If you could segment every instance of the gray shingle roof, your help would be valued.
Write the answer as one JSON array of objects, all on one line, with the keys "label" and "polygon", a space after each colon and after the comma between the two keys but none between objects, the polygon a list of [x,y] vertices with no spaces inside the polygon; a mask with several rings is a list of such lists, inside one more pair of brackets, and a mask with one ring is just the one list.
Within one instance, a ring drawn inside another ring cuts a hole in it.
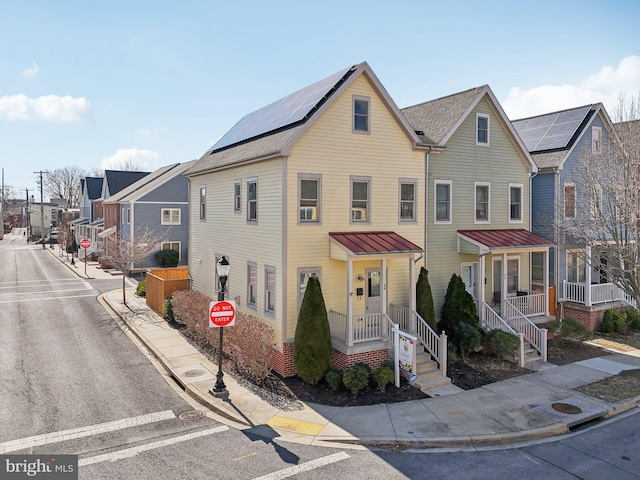
[{"label": "gray shingle roof", "polygon": [[486,86],[481,86],[455,94],[401,109],[401,111],[415,130],[423,132],[425,137],[435,144],[441,145],[447,136],[453,129],[458,121],[475,101]]}]

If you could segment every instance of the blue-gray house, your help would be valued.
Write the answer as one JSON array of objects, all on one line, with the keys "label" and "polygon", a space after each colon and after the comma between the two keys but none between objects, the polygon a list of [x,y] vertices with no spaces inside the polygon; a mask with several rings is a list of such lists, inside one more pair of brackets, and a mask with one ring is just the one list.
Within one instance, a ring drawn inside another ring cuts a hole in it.
[{"label": "blue-gray house", "polygon": [[[565,232],[563,225],[581,215],[579,205],[592,202],[591,208],[602,208],[602,198],[597,206],[585,186],[580,184],[578,173],[579,162],[587,155],[598,154],[608,143],[614,127],[601,102],[575,108],[512,121],[513,125],[518,132],[538,167],[538,173],[532,179],[531,198],[532,218],[532,232],[553,240],[556,247],[550,256],[550,284],[555,287],[560,316],[576,318],[592,328],[596,317],[601,316],[601,311],[607,303],[617,299],[621,294],[599,267],[607,258],[600,258],[597,251],[593,251],[589,245],[579,244]],[[532,253],[532,283],[541,285],[544,268],[542,255]]]},{"label": "blue-gray house", "polygon": [[[134,241],[144,230],[148,229],[159,236],[165,237],[158,249],[171,249],[179,252],[179,265],[186,265],[188,260],[189,208],[189,182],[183,174],[194,162],[181,163],[177,163],[162,167],[138,180],[103,202],[105,221],[105,230],[99,234],[104,238],[117,233],[123,238],[128,238]],[[158,266],[154,252],[131,267],[134,269],[140,269]]]}]

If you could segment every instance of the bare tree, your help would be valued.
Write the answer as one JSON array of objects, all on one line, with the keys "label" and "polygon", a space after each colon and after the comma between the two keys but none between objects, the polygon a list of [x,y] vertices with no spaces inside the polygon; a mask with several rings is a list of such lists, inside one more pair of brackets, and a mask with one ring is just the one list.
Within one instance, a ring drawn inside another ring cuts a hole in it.
[{"label": "bare tree", "polygon": [[76,166],[65,167],[48,172],[43,178],[44,186],[44,191],[52,198],[61,198],[67,201],[67,206],[73,208],[78,206],[80,194],[80,180],[87,176],[87,171]]},{"label": "bare tree", "polygon": [[[111,165],[107,170],[112,170],[134,172],[141,172],[145,169],[134,164],[132,159],[130,158],[126,160],[122,160]],[[94,167],[91,171],[91,176],[98,177],[104,177],[105,172],[105,168],[98,167]]]},{"label": "bare tree", "polygon": [[136,262],[144,259],[150,254],[159,250],[162,243],[168,238],[169,230],[159,234],[147,226],[136,231],[133,240],[119,233],[105,238],[104,253],[102,256],[106,262],[123,273],[122,280],[123,305],[127,305],[126,300],[126,278],[131,271]]},{"label": "bare tree", "polygon": [[640,237],[640,112],[637,98],[621,96],[619,103],[611,115],[615,130],[593,149],[584,150],[577,167],[575,215],[565,217],[564,231],[566,236],[566,243],[581,244],[590,247],[591,253],[585,255],[585,263],[636,300],[640,306],[640,248],[638,244]]}]

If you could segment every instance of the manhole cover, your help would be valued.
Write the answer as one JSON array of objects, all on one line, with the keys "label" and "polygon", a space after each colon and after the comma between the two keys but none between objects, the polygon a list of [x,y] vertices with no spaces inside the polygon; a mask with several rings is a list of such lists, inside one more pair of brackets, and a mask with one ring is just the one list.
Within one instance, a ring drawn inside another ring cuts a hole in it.
[{"label": "manhole cover", "polygon": [[195,420],[203,418],[205,416],[205,412],[197,410],[193,410],[191,411],[187,411],[180,414],[179,417],[182,420]]},{"label": "manhole cover", "polygon": [[565,403],[554,403],[550,406],[555,410],[565,414],[578,414],[582,413],[582,410],[578,407],[577,406]]},{"label": "manhole cover", "polygon": [[205,374],[206,372],[205,370],[197,369],[192,369],[194,370],[189,370],[182,373],[182,376],[191,378],[200,376]]}]

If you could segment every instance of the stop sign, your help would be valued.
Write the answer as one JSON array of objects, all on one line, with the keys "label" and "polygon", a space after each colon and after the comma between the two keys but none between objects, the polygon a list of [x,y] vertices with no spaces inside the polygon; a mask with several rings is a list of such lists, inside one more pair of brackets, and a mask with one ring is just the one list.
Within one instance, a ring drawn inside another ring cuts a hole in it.
[{"label": "stop sign", "polygon": [[91,240],[87,238],[83,239],[82,239],[80,243],[81,248],[86,249],[91,247]]},{"label": "stop sign", "polygon": [[210,303],[209,312],[209,327],[218,327],[233,326],[235,323],[235,301],[217,301]]}]

